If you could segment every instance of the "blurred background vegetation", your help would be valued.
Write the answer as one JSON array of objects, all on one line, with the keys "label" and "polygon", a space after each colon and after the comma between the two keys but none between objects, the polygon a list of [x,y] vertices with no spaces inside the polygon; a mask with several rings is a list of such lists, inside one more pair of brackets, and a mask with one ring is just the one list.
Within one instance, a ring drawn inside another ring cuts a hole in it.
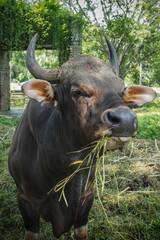
[{"label": "blurred background vegetation", "polygon": [[36,53],[39,63],[48,68],[54,68],[59,66],[71,56],[71,42],[74,28],[82,34],[78,34],[82,42],[82,54],[93,54],[108,62],[108,50],[104,38],[105,34],[110,40],[114,46],[118,55],[120,64],[120,75],[127,84],[142,84],[150,86],[159,86],[160,82],[160,47],[160,33],[159,29],[160,23],[160,2],[157,0],[102,0],[97,1],[85,0],[67,0],[63,1],[51,0],[37,0],[33,1],[27,0],[1,0],[0,5],[0,49],[10,49],[10,56],[11,78],[21,82],[28,80],[32,76],[26,71],[25,60],[25,51],[30,40],[37,31],[39,35],[38,46],[36,47],[44,50]]}]

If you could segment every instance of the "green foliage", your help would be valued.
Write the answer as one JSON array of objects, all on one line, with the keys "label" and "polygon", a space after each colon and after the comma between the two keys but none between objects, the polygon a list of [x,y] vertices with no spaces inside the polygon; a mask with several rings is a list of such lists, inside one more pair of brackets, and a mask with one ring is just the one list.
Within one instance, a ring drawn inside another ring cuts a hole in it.
[{"label": "green foliage", "polygon": [[[145,65],[144,68],[145,66],[144,73],[143,84],[146,84],[146,80],[148,80],[150,84],[154,85],[155,86],[160,86],[160,72],[159,68],[160,62],[160,55],[158,51],[155,52],[156,48],[154,50],[153,48],[154,56],[152,56],[152,55],[147,58],[148,61],[145,61]],[[159,44],[158,41],[155,41],[155,44]],[[146,77],[145,70],[147,71],[147,75]],[[149,71],[148,72],[148,67],[151,70]],[[149,85],[148,83],[147,85]]]},{"label": "green foliage", "polygon": [[[25,60],[26,56],[26,52],[24,51],[14,51],[10,52],[10,58],[11,74],[11,78],[12,80],[15,79],[19,81],[20,82],[22,82],[30,79],[33,78],[26,66],[26,62]],[[59,67],[58,51],[54,50],[36,50],[35,52],[37,61],[42,67],[50,69],[57,68]]]},{"label": "green foliage", "polygon": [[146,0],[142,1],[138,0],[134,1],[130,0],[126,1],[122,0],[123,1],[116,0],[112,1],[108,0],[103,0],[98,3],[93,3],[93,1],[84,0],[83,6],[81,0],[72,0],[72,5],[70,0],[66,1],[67,6],[74,11],[78,8],[88,21],[91,19],[87,29],[84,33],[84,37],[86,41],[83,42],[84,46],[84,53],[95,54],[100,57],[108,52],[107,46],[104,42],[104,35],[106,35],[114,45],[119,58],[120,66],[120,76],[128,82],[129,82],[147,85],[159,84],[160,68],[159,69],[160,61],[159,55],[160,35],[159,26],[160,22],[159,11],[159,2],[156,0]]},{"label": "green foliage", "polygon": [[26,5],[24,1],[9,0],[5,0],[3,5],[0,6],[0,48],[4,50],[7,49],[16,49],[14,48],[20,49],[24,48],[27,44],[28,39],[28,35],[27,30],[28,32],[27,23],[28,19],[24,17],[26,16],[26,15],[30,10],[30,9],[29,5]]},{"label": "green foliage", "polygon": [[33,35],[37,32],[39,33],[41,41],[40,44],[44,43],[52,45],[54,38],[55,34],[60,35],[62,31],[62,28],[60,24],[57,24],[59,19],[59,12],[62,18],[66,18],[66,11],[60,10],[60,6],[59,2],[54,0],[50,1],[43,0],[37,4],[32,4],[34,5],[29,4],[24,0],[6,0],[5,5],[0,7],[0,21],[1,25],[0,26],[1,36],[0,40],[1,44],[1,49],[24,50],[27,46],[29,41]]},{"label": "green foliage", "polygon": [[139,114],[138,117],[138,133],[137,138],[155,139],[160,139],[160,115],[158,114],[149,114],[148,116],[142,115],[144,114]]},{"label": "green foliage", "polygon": [[1,116],[0,119],[0,126],[5,126],[3,125],[15,127],[17,124],[19,120],[20,119],[14,118],[7,118],[3,116]]},{"label": "green foliage", "polygon": [[149,103],[138,109],[136,109],[138,120],[138,133],[136,136],[136,138],[147,139],[160,139],[160,101],[159,99],[155,99],[153,102]]},{"label": "green foliage", "polygon": [[105,61],[109,62],[109,57],[108,50],[104,51],[104,49],[101,44],[103,38],[104,38],[105,33],[104,31],[102,35],[102,30],[98,29],[97,28],[96,26],[89,24],[84,26],[86,27],[83,29],[83,33],[82,50],[82,54],[88,54],[96,56]]},{"label": "green foliage", "polygon": [[72,27],[76,28],[76,26],[81,30],[79,27],[80,20],[79,22],[79,14],[74,14],[63,8],[59,1],[55,0],[45,0],[39,1],[35,4],[24,0],[6,0],[0,7],[0,50],[22,50],[26,49],[30,40],[36,32],[39,34],[39,38],[38,43],[41,48],[59,50],[59,63],[61,64],[69,59],[71,40],[71,35]]}]

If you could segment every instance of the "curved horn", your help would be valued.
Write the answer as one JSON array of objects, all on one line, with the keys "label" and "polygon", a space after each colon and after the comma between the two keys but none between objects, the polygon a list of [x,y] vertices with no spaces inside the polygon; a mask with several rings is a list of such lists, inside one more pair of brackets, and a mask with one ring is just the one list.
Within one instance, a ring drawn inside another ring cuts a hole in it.
[{"label": "curved horn", "polygon": [[117,73],[118,75],[119,73],[119,63],[117,55],[115,50],[113,46],[109,40],[108,40],[106,36],[105,35],[105,39],[107,43],[110,55],[110,64],[116,69]]},{"label": "curved horn", "polygon": [[35,58],[35,46],[38,34],[36,33],[30,42],[29,45],[27,49],[26,58],[26,64],[28,69],[33,76],[38,79],[41,79],[49,81],[50,83],[54,83],[59,82],[58,79],[58,69],[46,69],[40,66],[37,62]]}]

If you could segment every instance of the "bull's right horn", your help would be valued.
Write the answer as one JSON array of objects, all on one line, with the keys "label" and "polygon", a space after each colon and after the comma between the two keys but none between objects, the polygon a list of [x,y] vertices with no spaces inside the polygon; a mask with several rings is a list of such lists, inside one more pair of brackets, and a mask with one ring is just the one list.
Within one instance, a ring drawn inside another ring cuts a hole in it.
[{"label": "bull's right horn", "polygon": [[36,33],[30,42],[28,48],[27,47],[26,59],[26,63],[27,67],[30,72],[35,78],[40,79],[46,80],[51,83],[55,83],[59,82],[58,79],[58,69],[46,69],[40,66],[37,62],[35,58],[35,46],[38,34]]}]

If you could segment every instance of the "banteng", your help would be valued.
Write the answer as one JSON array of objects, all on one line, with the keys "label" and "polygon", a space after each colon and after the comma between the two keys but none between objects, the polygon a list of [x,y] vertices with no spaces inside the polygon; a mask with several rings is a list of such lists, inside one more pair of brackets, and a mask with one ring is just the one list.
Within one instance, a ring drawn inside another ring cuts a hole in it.
[{"label": "banteng", "polygon": [[[96,57],[89,55],[75,57],[62,65],[59,69],[53,70],[48,70],[40,67],[36,61],[34,52],[37,35],[35,35],[31,41],[28,48],[26,60],[28,69],[36,79],[24,83],[23,88],[24,93],[31,98],[29,103],[22,116],[16,129],[10,151],[9,158],[9,170],[15,181],[17,187],[18,203],[24,222],[26,233],[25,240],[36,240],[40,238],[39,233],[39,218],[41,217],[52,224],[54,236],[58,238],[64,233],[70,230],[71,226],[74,225],[76,239],[81,240],[87,240],[87,229],[88,215],[93,203],[94,193],[93,187],[95,176],[95,169],[93,166],[90,173],[87,188],[86,187],[86,180],[88,176],[88,169],[83,162],[84,171],[79,171],[64,187],[65,197],[60,199],[61,191],[55,191],[54,187],[62,180],[71,175],[77,168],[77,164],[72,164],[86,158],[91,150],[88,146],[103,136],[108,136],[112,141],[112,149],[116,148],[120,145],[129,140],[136,134],[137,128],[137,119],[135,114],[131,108],[140,106],[153,100],[156,96],[155,92],[148,87],[140,86],[132,86],[126,88],[122,80],[118,76],[119,69],[117,57],[114,49],[110,42],[106,38],[110,54],[110,65]],[[93,159],[94,166],[97,159]]]}]

